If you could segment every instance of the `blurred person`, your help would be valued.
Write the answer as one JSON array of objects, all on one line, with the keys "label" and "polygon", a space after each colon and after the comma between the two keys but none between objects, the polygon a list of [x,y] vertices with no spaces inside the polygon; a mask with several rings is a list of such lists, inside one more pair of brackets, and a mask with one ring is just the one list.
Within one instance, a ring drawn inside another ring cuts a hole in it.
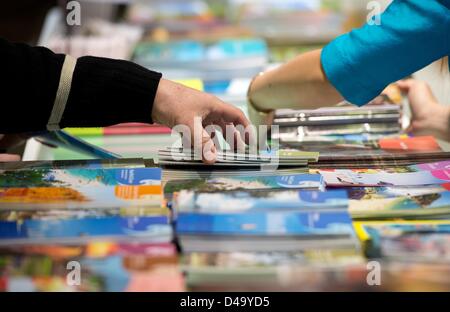
[{"label": "blurred person", "polygon": [[[190,142],[194,142],[194,129],[201,131],[202,158],[205,163],[214,163],[216,152],[214,142],[204,128],[208,125],[218,125],[225,134],[227,125],[240,125],[247,127],[249,122],[241,110],[223,102],[214,96],[192,89],[162,78],[162,74],[147,69],[129,61],[87,56],[74,59],[68,55],[56,54],[44,47],[31,47],[25,44],[16,44],[0,39],[0,87],[2,106],[2,113],[0,117],[0,133],[17,133],[47,130],[55,130],[66,127],[102,127],[125,122],[158,123],[171,127],[178,125],[185,125],[189,127],[191,134]],[[233,137],[241,137],[234,129]]]},{"label": "blurred person", "polygon": [[252,80],[248,91],[249,113],[251,120],[257,124],[270,122],[271,112],[276,108],[311,109],[336,104],[344,100],[360,106],[372,101],[390,84],[406,77],[435,61],[447,57],[450,53],[450,0],[394,0],[381,16],[381,25],[365,25],[335,39],[322,49],[303,54],[275,69],[258,75]]},{"label": "blurred person", "polygon": [[413,79],[406,80],[400,81],[397,84],[403,92],[407,95],[411,109],[411,124],[408,130],[416,135],[432,135],[443,140],[450,141],[450,106],[439,103],[433,93],[429,85],[425,82]]}]

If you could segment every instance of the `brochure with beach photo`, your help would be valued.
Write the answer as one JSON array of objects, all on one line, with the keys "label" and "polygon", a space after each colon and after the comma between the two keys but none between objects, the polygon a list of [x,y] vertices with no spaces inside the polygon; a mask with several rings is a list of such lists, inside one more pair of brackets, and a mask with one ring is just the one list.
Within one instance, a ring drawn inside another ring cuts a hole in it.
[{"label": "brochure with beach photo", "polygon": [[177,213],[191,212],[202,213],[244,213],[270,211],[295,211],[325,209],[333,209],[339,211],[346,211],[348,204],[348,198],[346,190],[332,190],[324,192],[319,191],[299,190],[266,191],[256,190],[244,190],[240,191],[221,192],[211,193],[199,193],[191,191],[181,191],[175,198],[174,203],[174,207]]},{"label": "brochure with beach photo", "polygon": [[234,177],[219,177],[219,176],[207,179],[198,179],[169,181],[164,188],[164,193],[169,193],[178,192],[182,190],[188,190],[196,192],[212,192],[257,189],[321,189],[323,186],[322,176],[318,174],[266,175],[254,176],[250,174],[248,176]]},{"label": "brochure with beach photo", "polygon": [[332,171],[320,170],[319,172],[323,177],[326,185],[331,187],[344,186],[408,186],[431,185],[437,185],[450,182],[450,170],[440,170],[424,171],[401,173],[391,173],[387,172],[371,173],[366,173],[356,172],[352,170],[341,169]]},{"label": "brochure with beach photo", "polygon": [[346,210],[340,211],[304,211],[253,213],[249,212],[245,213],[200,214],[198,213],[183,213],[179,214],[176,224],[176,230],[180,235],[193,234],[224,235],[256,235],[260,236],[283,235],[298,235],[310,237],[320,235],[330,238],[335,235],[340,236],[353,236],[353,231],[352,222],[350,216]]},{"label": "brochure with beach photo", "polygon": [[0,175],[0,187],[4,188],[9,187],[75,187],[73,188],[89,186],[95,187],[100,186],[127,185],[161,185],[161,168],[126,168],[92,169],[80,168],[58,169],[48,169],[34,169],[14,171],[3,171]]},{"label": "brochure with beach photo", "polygon": [[421,218],[442,216],[446,216],[450,215],[450,191],[444,191],[439,193],[435,193],[413,196],[404,196],[389,198],[382,198],[366,200],[349,200],[349,211],[353,218],[410,218],[414,219]]},{"label": "brochure with beach photo", "polygon": [[400,186],[366,187],[352,187],[346,188],[350,200],[361,200],[382,199],[387,198],[408,197],[425,195],[429,194],[440,193],[448,190],[448,186],[446,183],[441,185],[412,186]]}]

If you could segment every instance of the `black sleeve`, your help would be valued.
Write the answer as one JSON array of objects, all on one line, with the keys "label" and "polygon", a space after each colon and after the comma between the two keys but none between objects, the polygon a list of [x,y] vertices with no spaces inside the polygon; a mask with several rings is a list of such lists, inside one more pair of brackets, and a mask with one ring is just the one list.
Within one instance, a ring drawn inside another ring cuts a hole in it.
[{"label": "black sleeve", "polygon": [[[151,123],[151,112],[153,103],[161,77],[160,73],[154,72],[128,61],[86,56],[78,59],[73,75],[71,88],[65,111],[61,121],[61,127],[82,127],[105,126],[123,122],[138,122]],[[46,130],[46,126],[52,109],[59,83],[61,71],[65,56],[61,54],[56,54],[43,47],[30,47],[24,44],[12,44],[0,38],[0,133],[14,133]]]}]

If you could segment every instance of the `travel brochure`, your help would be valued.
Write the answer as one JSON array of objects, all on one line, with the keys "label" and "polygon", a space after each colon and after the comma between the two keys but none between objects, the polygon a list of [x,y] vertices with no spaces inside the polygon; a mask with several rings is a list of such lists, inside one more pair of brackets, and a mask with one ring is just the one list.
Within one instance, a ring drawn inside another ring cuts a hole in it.
[{"label": "travel brochure", "polygon": [[349,236],[353,235],[352,223],[350,216],[347,211],[328,211],[302,211],[280,212],[258,213],[232,213],[212,214],[180,213],[177,219],[176,226],[177,233],[182,234],[241,235],[302,235],[307,236],[322,235],[332,237],[333,235],[342,236]]},{"label": "travel brochure", "polygon": [[217,192],[222,191],[245,190],[257,189],[261,190],[266,189],[321,189],[323,186],[322,176],[319,174],[298,174],[296,175],[290,175],[246,177],[220,177],[207,179],[187,180],[181,180],[171,181],[166,184],[164,188],[165,192],[171,193],[187,189],[191,191],[200,192]]},{"label": "travel brochure", "polygon": [[[397,107],[385,106],[385,113],[378,108],[343,117],[336,114],[346,111],[310,112],[307,127],[336,129],[335,133],[310,136],[301,141],[282,142],[281,149],[252,155],[245,151],[223,151],[218,154],[218,165],[206,166],[194,159],[192,149],[167,148],[160,151],[157,159],[125,159],[17,162],[0,164],[0,289],[6,291],[141,291],[254,290],[366,290],[367,261],[374,259],[383,264],[383,289],[394,290],[403,287],[450,289],[448,281],[435,282],[438,277],[449,273],[450,153],[442,151],[433,137],[416,137],[384,133],[378,137],[359,130],[354,134],[342,134],[338,129],[357,129],[363,122],[372,124],[396,124],[387,120],[399,112]],[[82,286],[69,286],[64,281],[65,264],[69,259],[77,261],[85,268]],[[271,170],[261,170],[274,159],[279,159],[280,166]],[[313,124],[322,117],[327,122]]]},{"label": "travel brochure", "polygon": [[101,209],[131,206],[136,207],[160,207],[163,203],[162,199],[161,172],[160,168],[141,168],[79,169],[72,168],[68,169],[45,169],[7,170],[0,175],[0,210],[9,209],[27,210],[38,209],[63,209],[96,208]]},{"label": "travel brochure", "polygon": [[29,188],[34,187],[70,187],[75,188],[89,186],[103,186],[126,185],[160,185],[161,177],[161,169],[157,168],[110,168],[106,169],[102,168],[97,169],[73,168],[67,169],[32,169],[15,171],[7,170],[3,171],[0,176],[0,187],[25,187]]},{"label": "travel brochure", "polygon": [[179,193],[174,200],[173,206],[176,212],[219,213],[229,213],[267,211],[295,211],[313,209],[324,209],[345,210],[348,205],[348,197],[345,190],[332,190],[324,192],[318,191],[296,190],[271,191],[245,190],[212,193],[208,192],[195,192],[184,190]]},{"label": "travel brochure", "polygon": [[434,264],[444,263],[448,265],[450,262],[450,222],[448,218],[443,220],[423,221],[407,221],[395,222],[389,221],[379,222],[381,221],[356,222],[355,225],[358,235],[365,243],[368,252],[377,257],[384,257],[398,261],[409,262],[436,263]]},{"label": "travel brochure", "polygon": [[[178,258],[176,247],[170,243],[138,243],[134,242],[120,243],[113,241],[104,240],[102,241],[93,241],[83,244],[53,244],[37,245],[33,244],[0,246],[0,266],[1,276],[0,291],[88,291],[92,292],[105,291],[115,292],[120,291],[185,291],[184,280],[178,264]],[[83,269],[81,275],[82,283],[76,283],[70,284],[66,282],[67,274],[67,267],[69,263],[79,264]]]},{"label": "travel brochure", "polygon": [[37,219],[31,218],[25,220],[15,221],[4,220],[0,221],[0,245],[18,244],[23,242],[44,243],[51,241],[78,242],[84,242],[93,239],[106,238],[118,240],[138,241],[143,239],[152,240],[170,239],[172,234],[168,216],[162,215],[131,217],[106,215],[102,216],[96,216],[92,217],[88,216],[80,218],[65,216],[59,219],[58,217]]},{"label": "travel brochure", "polygon": [[442,184],[450,182],[450,170],[437,170],[400,173],[394,173],[383,171],[376,173],[366,173],[356,172],[351,170],[339,169],[340,170],[328,171],[320,171],[320,173],[323,177],[325,184],[330,187],[345,186],[410,186],[431,185]]},{"label": "travel brochure", "polygon": [[438,216],[446,217],[450,215],[450,191],[445,191],[438,193],[434,193],[412,196],[401,196],[390,198],[382,198],[366,200],[349,200],[349,210],[354,218],[392,218],[396,217],[401,218],[432,218]]}]

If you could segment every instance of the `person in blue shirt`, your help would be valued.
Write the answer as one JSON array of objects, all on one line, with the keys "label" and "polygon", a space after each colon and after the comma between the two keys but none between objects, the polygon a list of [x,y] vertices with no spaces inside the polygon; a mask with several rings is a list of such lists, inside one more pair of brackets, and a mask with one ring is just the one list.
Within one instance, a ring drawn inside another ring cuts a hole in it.
[{"label": "person in blue shirt", "polygon": [[450,53],[450,0],[394,0],[381,16],[381,24],[367,24],[335,39],[321,50],[314,51],[298,56],[291,61],[271,71],[266,72],[255,77],[250,85],[248,93],[249,107],[249,115],[255,124],[264,122],[272,110],[278,108],[300,108],[309,109],[332,105],[345,100],[359,106],[366,104],[378,96],[390,84],[404,78],[437,60],[446,58]]}]

